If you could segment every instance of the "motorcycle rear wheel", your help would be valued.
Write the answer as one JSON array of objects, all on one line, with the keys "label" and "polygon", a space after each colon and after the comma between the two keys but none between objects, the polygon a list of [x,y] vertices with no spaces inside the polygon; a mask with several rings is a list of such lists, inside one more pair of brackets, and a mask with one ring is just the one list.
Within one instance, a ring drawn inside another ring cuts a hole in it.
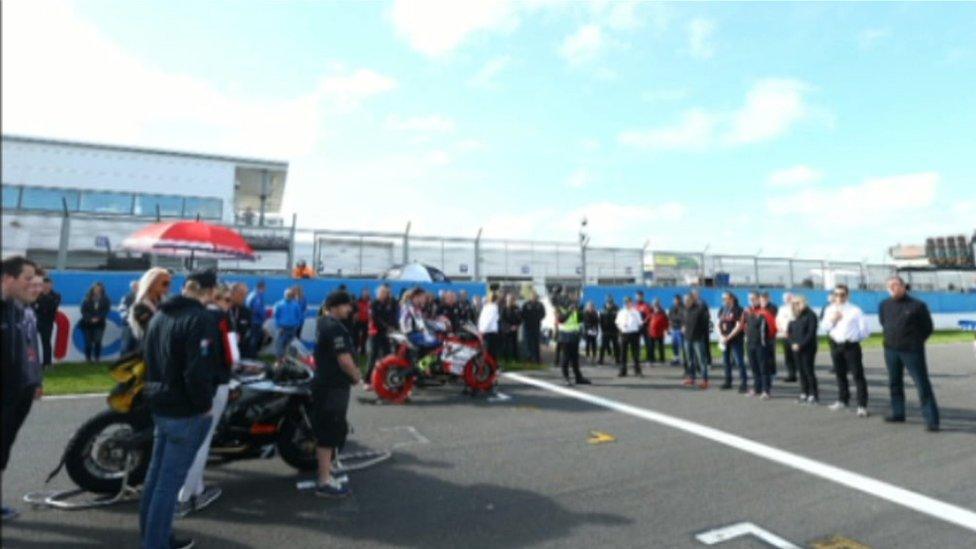
[{"label": "motorcycle rear wheel", "polygon": [[127,483],[131,486],[141,485],[146,476],[152,452],[152,438],[148,437],[148,442],[135,449],[130,448],[133,436],[143,430],[152,428],[151,417],[146,412],[121,413],[111,410],[106,410],[93,417],[81,426],[68,443],[65,453],[65,467],[70,478],[80,488],[93,493],[116,494],[121,490],[130,453],[135,452],[134,465],[129,472]]},{"label": "motorcycle rear wheel", "polygon": [[410,396],[416,381],[415,377],[409,373],[412,367],[409,361],[397,355],[390,355],[380,361],[375,367],[372,375],[371,384],[377,396],[383,400],[401,405]]}]

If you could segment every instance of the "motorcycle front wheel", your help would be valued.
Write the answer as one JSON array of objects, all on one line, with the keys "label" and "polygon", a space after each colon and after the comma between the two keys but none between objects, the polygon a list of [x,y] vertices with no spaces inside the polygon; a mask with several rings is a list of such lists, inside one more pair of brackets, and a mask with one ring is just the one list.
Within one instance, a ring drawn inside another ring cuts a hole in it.
[{"label": "motorcycle front wheel", "polygon": [[494,386],[497,380],[498,374],[498,365],[494,358],[490,355],[486,353],[481,353],[473,358],[465,365],[464,372],[464,379],[466,386],[473,390],[486,392],[491,390]]},{"label": "motorcycle front wheel", "polygon": [[316,441],[308,415],[304,406],[284,419],[278,433],[277,450],[283,461],[292,467],[300,471],[313,471],[317,468]]},{"label": "motorcycle front wheel", "polygon": [[412,367],[409,361],[397,355],[390,355],[378,362],[372,374],[371,384],[377,396],[386,401],[399,404],[404,402],[410,395],[417,379],[411,373]]},{"label": "motorcycle front wheel", "polygon": [[78,487],[93,493],[114,494],[121,490],[123,479],[128,468],[128,486],[140,486],[146,476],[152,452],[152,423],[150,415],[144,412],[122,413],[111,410],[106,410],[93,417],[81,426],[69,442],[65,452],[65,467],[69,476]]}]

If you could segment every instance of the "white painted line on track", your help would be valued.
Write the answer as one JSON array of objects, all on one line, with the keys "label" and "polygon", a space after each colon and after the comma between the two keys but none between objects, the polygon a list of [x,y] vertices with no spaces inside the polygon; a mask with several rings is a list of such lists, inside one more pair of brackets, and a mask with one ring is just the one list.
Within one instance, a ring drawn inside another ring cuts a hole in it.
[{"label": "white painted line on track", "polygon": [[503,373],[509,379],[622,413],[686,432],[833,482],[919,512],[945,522],[951,523],[976,532],[976,512],[948,503],[875,479],[710,427],[655,411],[627,404],[516,373]]},{"label": "white painted line on track", "polygon": [[778,549],[801,549],[800,547],[750,522],[742,522],[725,527],[716,529],[696,535],[696,538],[705,545],[714,545],[745,536],[754,536],[769,545]]},{"label": "white painted line on track", "polygon": [[104,393],[93,393],[91,394],[72,394],[60,395],[42,396],[42,400],[74,400],[79,399],[102,398],[106,398],[107,395]]}]

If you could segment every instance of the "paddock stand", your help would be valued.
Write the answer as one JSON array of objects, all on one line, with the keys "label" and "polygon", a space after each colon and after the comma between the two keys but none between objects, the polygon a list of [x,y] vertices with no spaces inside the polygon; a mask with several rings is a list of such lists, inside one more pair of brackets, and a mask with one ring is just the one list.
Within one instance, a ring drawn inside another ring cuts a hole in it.
[{"label": "paddock stand", "polygon": [[140,498],[141,488],[137,486],[129,486],[128,481],[129,471],[135,467],[136,463],[131,453],[127,459],[125,471],[119,492],[113,495],[100,495],[83,499],[75,499],[88,492],[82,489],[77,489],[57,491],[39,491],[26,494],[23,498],[24,502],[35,508],[46,508],[71,511],[92,509],[132,501],[136,501]]}]

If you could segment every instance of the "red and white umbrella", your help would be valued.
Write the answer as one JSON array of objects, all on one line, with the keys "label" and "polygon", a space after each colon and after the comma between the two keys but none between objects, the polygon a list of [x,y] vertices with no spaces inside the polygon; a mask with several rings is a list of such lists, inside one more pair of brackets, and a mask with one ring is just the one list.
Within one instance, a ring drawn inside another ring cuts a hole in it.
[{"label": "red and white umbrella", "polygon": [[232,229],[199,221],[176,221],[156,223],[145,227],[124,240],[122,244],[123,248],[134,251],[176,257],[208,258],[219,259],[257,259],[254,251],[241,235]]}]

